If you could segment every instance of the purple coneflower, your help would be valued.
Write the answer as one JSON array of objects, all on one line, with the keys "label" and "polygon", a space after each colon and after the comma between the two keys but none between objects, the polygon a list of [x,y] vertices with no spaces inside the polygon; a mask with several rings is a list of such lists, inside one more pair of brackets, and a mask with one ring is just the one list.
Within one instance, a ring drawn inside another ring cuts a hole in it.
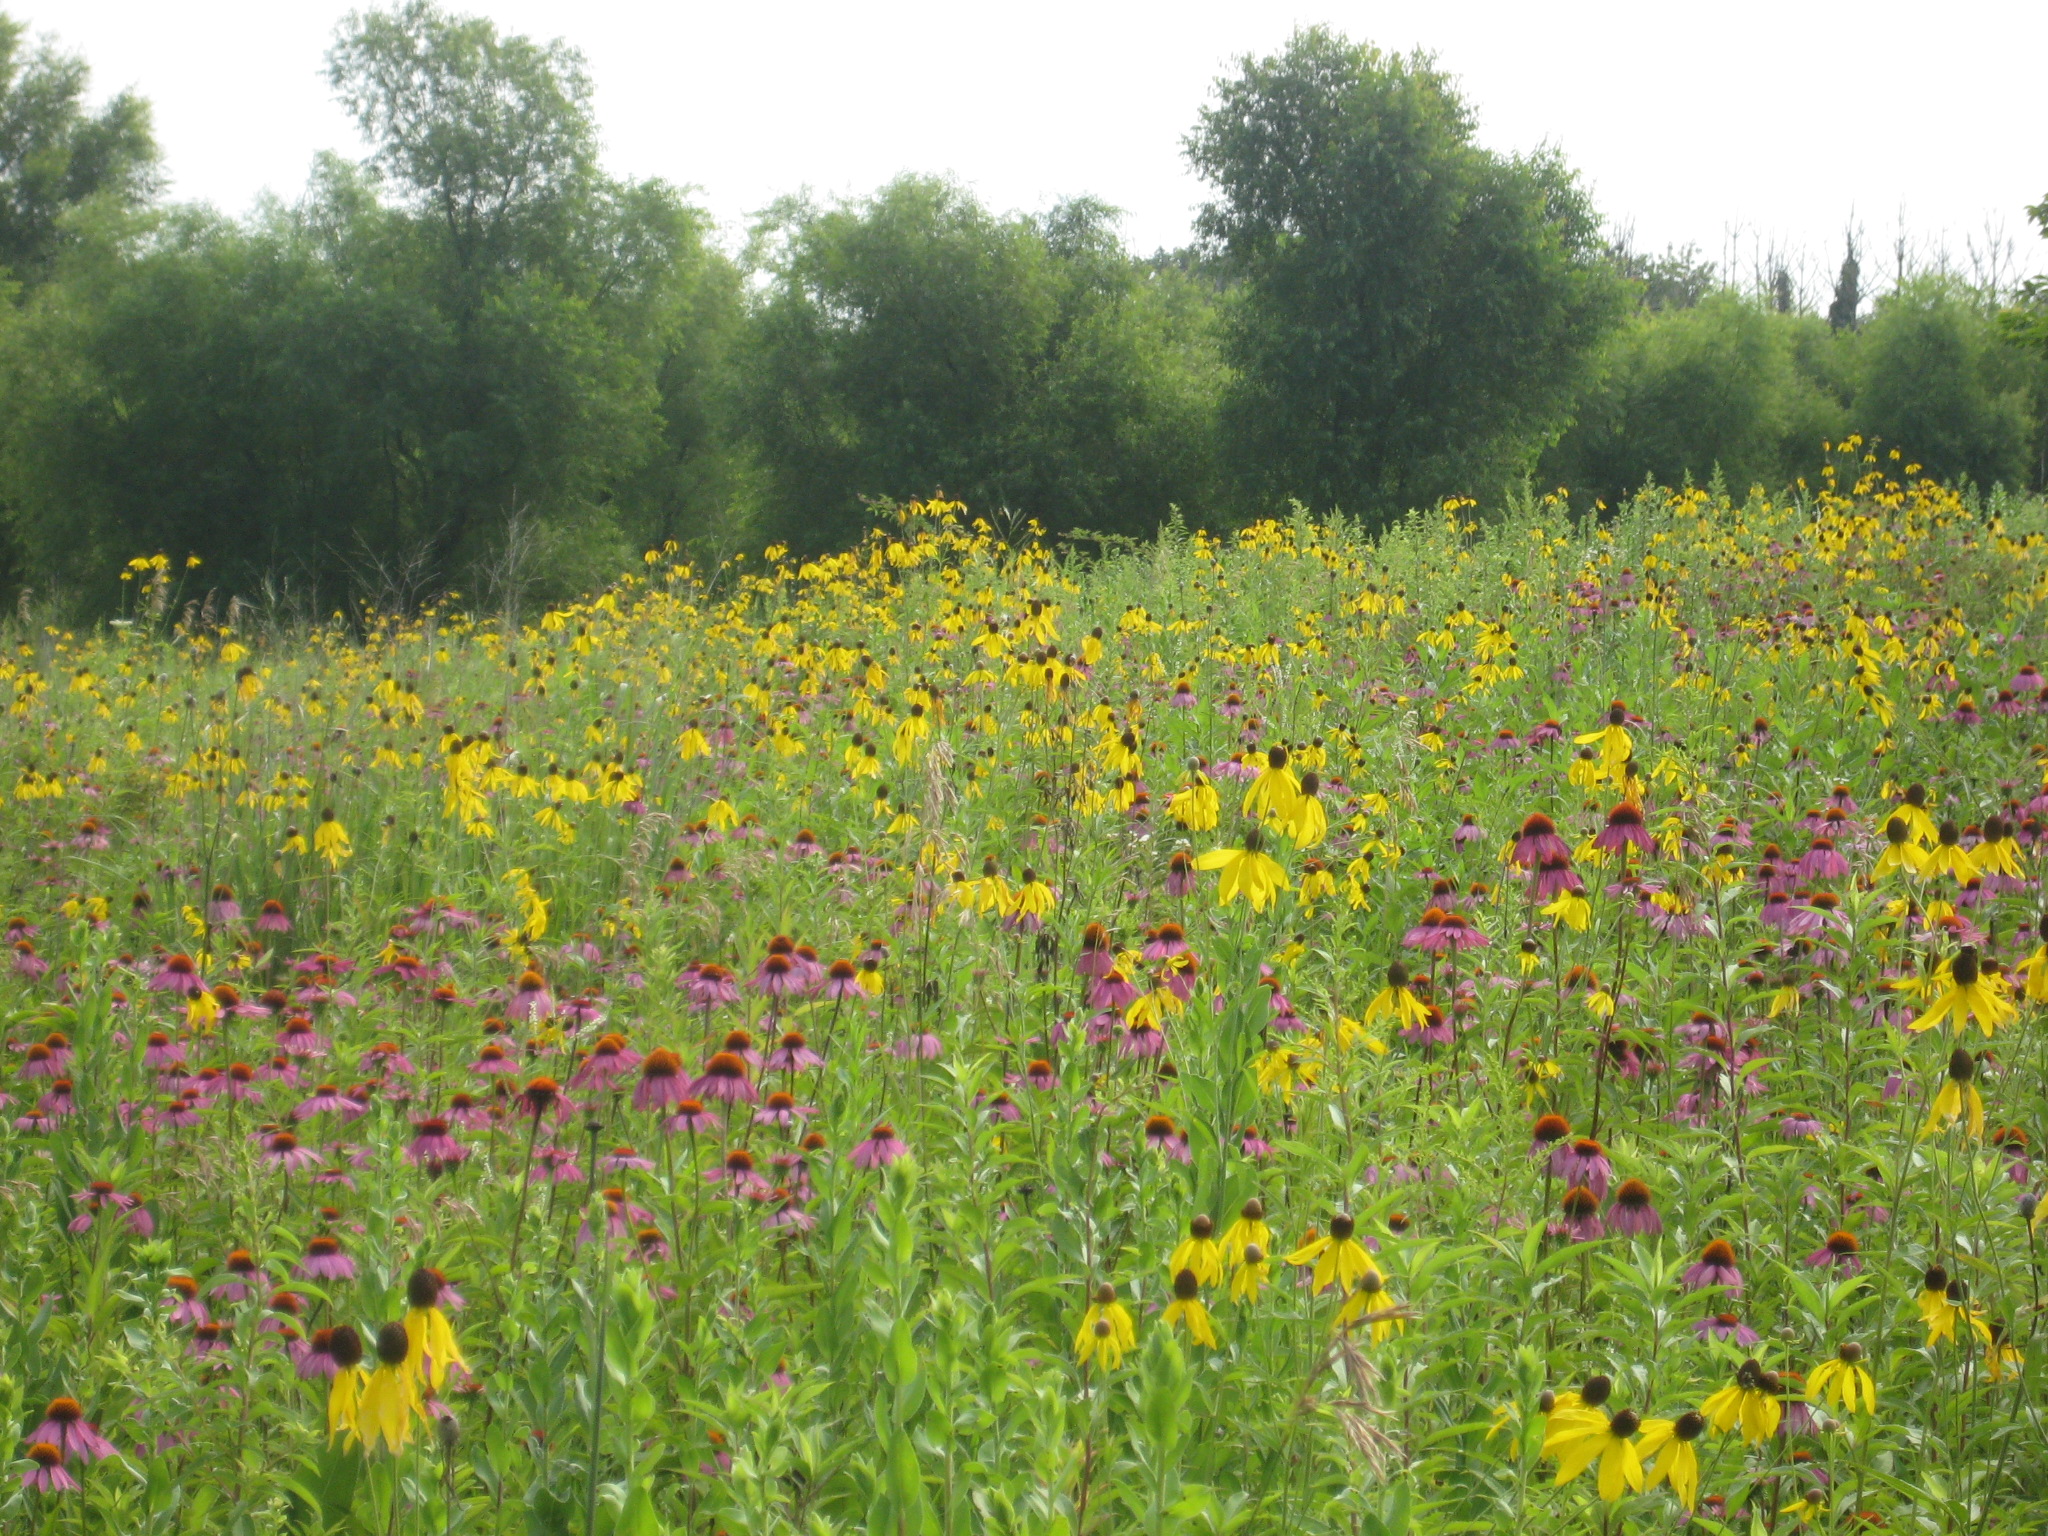
[{"label": "purple coneflower", "polygon": [[1612,1178],[1612,1166],[1600,1142],[1588,1137],[1558,1145],[1552,1153],[1548,1167],[1550,1174],[1569,1185],[1582,1185],[1590,1189],[1596,1198],[1604,1198]]},{"label": "purple coneflower", "polygon": [[1590,1241],[1598,1239],[1605,1234],[1599,1213],[1599,1196],[1590,1188],[1584,1185],[1574,1185],[1566,1191],[1562,1198],[1560,1207],[1563,1217],[1562,1226],[1566,1235],[1575,1241]]},{"label": "purple coneflower", "polygon": [[1759,1340],[1759,1335],[1732,1312],[1722,1312],[1697,1319],[1691,1325],[1697,1337],[1703,1340],[1731,1341],[1744,1346],[1755,1345]]},{"label": "purple coneflower", "polygon": [[1732,1296],[1742,1296],[1745,1282],[1737,1265],[1735,1250],[1726,1240],[1716,1239],[1706,1244],[1698,1261],[1683,1273],[1682,1282],[1686,1290],[1698,1290],[1713,1286],[1723,1287]]},{"label": "purple coneflower", "polygon": [[433,1164],[444,1165],[459,1163],[469,1155],[469,1149],[451,1135],[449,1121],[441,1117],[430,1117],[414,1123],[414,1137],[404,1153],[406,1160],[416,1166]]},{"label": "purple coneflower", "polygon": [[1641,808],[1633,802],[1623,801],[1609,811],[1604,828],[1593,839],[1594,846],[1606,852],[1619,853],[1632,846],[1646,854],[1654,853],[1654,842],[1647,829]]},{"label": "purple coneflower", "polygon": [[640,1080],[635,1089],[632,1102],[637,1111],[659,1111],[680,1103],[685,1097],[687,1086],[683,1077],[681,1059],[674,1050],[662,1047],[649,1052],[640,1064]]},{"label": "purple coneflower", "polygon": [[193,997],[203,990],[203,984],[190,957],[181,953],[170,955],[148,984],[150,990],[167,992],[180,997]]},{"label": "purple coneflower", "polygon": [[1849,1274],[1859,1273],[1862,1267],[1860,1256],[1860,1242],[1852,1233],[1838,1229],[1830,1234],[1822,1246],[1806,1257],[1805,1262],[1808,1267],[1833,1267]]},{"label": "purple coneflower", "polygon": [[296,1135],[287,1131],[277,1131],[265,1137],[262,1158],[270,1165],[288,1172],[299,1171],[317,1165],[320,1160],[315,1152],[301,1145]]},{"label": "purple coneflower", "polygon": [[848,1159],[857,1169],[868,1170],[884,1168],[908,1154],[910,1148],[898,1136],[893,1126],[885,1121],[874,1126],[868,1135],[848,1153]]},{"label": "purple coneflower", "polygon": [[[823,1058],[808,1046],[805,1035],[796,1031],[785,1032],[775,1049],[768,1054],[763,1064],[767,1070],[793,1073],[822,1065]],[[828,982],[826,996],[830,998],[832,983]],[[834,962],[835,967],[840,964],[851,964],[847,962]]]},{"label": "purple coneflower", "polygon": [[667,1134],[685,1133],[692,1135],[714,1132],[719,1126],[719,1120],[696,1098],[686,1097],[678,1101],[676,1113],[664,1119],[660,1128]]},{"label": "purple coneflower", "polygon": [[756,1125],[770,1125],[786,1128],[800,1124],[805,1118],[816,1112],[814,1107],[798,1104],[791,1093],[778,1090],[767,1095],[753,1117]]},{"label": "purple coneflower", "polygon": [[749,1076],[747,1063],[741,1055],[731,1051],[718,1051],[709,1059],[704,1073],[690,1086],[691,1097],[727,1103],[736,1102],[757,1103],[760,1096]]},{"label": "purple coneflower", "polygon": [[[1570,848],[1557,832],[1554,822],[1543,813],[1534,813],[1526,818],[1512,846],[1511,855],[1513,862],[1525,869],[1535,868],[1547,861],[1559,859],[1569,860]],[[1532,745],[1537,740],[1532,733]]]},{"label": "purple coneflower", "polygon": [[27,1437],[30,1442],[54,1446],[64,1459],[75,1457],[84,1461],[96,1461],[118,1455],[117,1449],[85,1418],[81,1404],[71,1397],[57,1397],[46,1407],[45,1418]]},{"label": "purple coneflower", "polygon": [[1663,1230],[1661,1217],[1654,1207],[1652,1193],[1647,1184],[1637,1179],[1631,1178],[1621,1182],[1615,1189],[1613,1203],[1607,1218],[1609,1226],[1616,1232],[1629,1236],[1656,1235]]}]

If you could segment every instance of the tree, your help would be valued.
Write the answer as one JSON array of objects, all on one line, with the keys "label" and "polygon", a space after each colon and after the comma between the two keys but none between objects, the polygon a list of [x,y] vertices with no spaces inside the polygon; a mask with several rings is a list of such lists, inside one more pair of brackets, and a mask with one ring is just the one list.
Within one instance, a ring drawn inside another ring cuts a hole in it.
[{"label": "tree", "polygon": [[992,214],[953,182],[905,176],[868,199],[824,209],[799,199],[780,203],[755,233],[754,248],[765,291],[751,326],[745,413],[767,482],[767,529],[800,549],[818,549],[857,535],[868,523],[866,500],[949,493],[984,511],[1036,516],[1048,525],[1149,534],[1178,501],[1193,504],[1205,495],[1217,369],[1203,292],[1182,274],[1132,262],[1115,237],[1113,211],[1089,199],[1066,203],[1041,220]]},{"label": "tree", "polygon": [[165,216],[136,248],[107,260],[61,259],[6,338],[0,465],[6,517],[38,583],[106,600],[119,562],[140,551],[196,552],[225,591],[247,593],[284,576],[324,607],[364,590],[394,602],[495,582],[564,593],[613,576],[642,540],[687,539],[718,523],[742,470],[729,450],[727,357],[742,314],[737,271],[704,243],[705,219],[664,183],[617,183],[596,170],[587,90],[573,56],[414,4],[395,14],[353,18],[334,52],[335,79],[373,142],[365,163],[322,157],[303,201],[242,223],[190,212]]},{"label": "tree", "polygon": [[0,13],[0,267],[26,283],[43,279],[69,237],[66,214],[98,201],[119,212],[141,207],[159,190],[158,165],[146,102],[124,91],[94,115],[83,106],[90,75],[84,60],[43,45],[30,50],[25,25]]},{"label": "tree", "polygon": [[1381,516],[1448,491],[1491,491],[1530,468],[1536,450],[1565,426],[1598,347],[1626,312],[1628,288],[1604,254],[1590,203],[1557,156],[1498,157],[1474,144],[1472,116],[1446,76],[1421,54],[1402,60],[1320,28],[1297,32],[1279,56],[1243,59],[1187,142],[1193,163],[1220,195],[1200,212],[1199,230],[1231,263],[1243,283],[1229,333],[1229,356],[1239,372],[1228,403],[1228,450],[1244,489],[1261,501],[1284,495]]},{"label": "tree", "polygon": [[1986,488],[1997,482],[2014,489],[2026,484],[2032,423],[2029,410],[2030,372],[2018,351],[2001,344],[1996,317],[1985,297],[1937,274],[1911,279],[1878,302],[1861,335],[1854,422],[1859,431],[1884,438],[1941,478],[1970,478]]},{"label": "tree", "polygon": [[1616,267],[1629,282],[1639,285],[1639,307],[1655,311],[1695,307],[1717,288],[1720,280],[1715,266],[1701,258],[1695,246],[1671,247],[1662,256],[1652,257],[1636,252],[1625,234],[1615,245],[1611,256]]},{"label": "tree", "polygon": [[1854,329],[1858,324],[1861,301],[1860,270],[1856,241],[1853,231],[1847,239],[1845,254],[1827,316],[1830,327],[1837,331]]},{"label": "tree", "polygon": [[1846,390],[1831,374],[1830,333],[1817,317],[1779,312],[1774,299],[1755,301],[1724,289],[1691,308],[1643,313],[1617,337],[1606,358],[1602,378],[1581,402],[1578,420],[1543,461],[1546,480],[1613,502],[1651,477],[1662,483],[1703,482],[1717,471],[1738,490],[1758,483],[1773,492],[1791,483],[1818,455],[1820,444],[1847,431]]}]

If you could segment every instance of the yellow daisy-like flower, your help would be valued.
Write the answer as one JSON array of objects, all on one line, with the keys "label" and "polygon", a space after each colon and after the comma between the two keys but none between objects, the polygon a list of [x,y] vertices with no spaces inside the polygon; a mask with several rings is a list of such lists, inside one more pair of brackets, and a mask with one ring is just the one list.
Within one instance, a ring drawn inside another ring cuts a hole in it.
[{"label": "yellow daisy-like flower", "polygon": [[1861,1345],[1851,1340],[1840,1345],[1836,1356],[1816,1367],[1808,1377],[1806,1395],[1810,1402],[1834,1401],[1843,1413],[1854,1413],[1860,1400],[1867,1411],[1874,1413],[1876,1405],[1874,1379],[1869,1369],[1863,1364],[1864,1352]]},{"label": "yellow daisy-like flower", "polygon": [[1976,1059],[1967,1049],[1958,1046],[1951,1054],[1944,1083],[1930,1107],[1930,1113],[1920,1133],[1922,1139],[1932,1136],[1965,1116],[1972,1139],[1982,1139],[1985,1125],[1985,1109],[1981,1095],[1975,1084]]},{"label": "yellow daisy-like flower", "polygon": [[1262,911],[1276,900],[1278,893],[1292,888],[1283,868],[1263,850],[1263,838],[1255,826],[1247,830],[1241,848],[1218,848],[1200,855],[1195,861],[1197,869],[1221,871],[1217,900],[1219,906],[1227,906],[1240,895],[1244,896],[1254,911]]},{"label": "yellow daisy-like flower", "polygon": [[1937,971],[1935,980],[1944,986],[1930,1007],[1908,1027],[1914,1032],[1926,1031],[1950,1020],[1959,1034],[1974,1020],[1987,1038],[1992,1037],[1997,1028],[2017,1018],[2017,1008],[2011,1001],[2009,988],[2001,975],[1984,970],[1975,947],[1966,945]]},{"label": "yellow daisy-like flower", "polygon": [[1259,773],[1247,791],[1242,806],[1242,813],[1248,817],[1284,819],[1292,815],[1302,787],[1289,767],[1289,756],[1286,747],[1275,746],[1267,753],[1267,767]]},{"label": "yellow daisy-like flower", "polygon": [[336,868],[353,854],[348,832],[336,818],[333,809],[323,809],[313,836],[313,850],[328,863],[330,868]]},{"label": "yellow daisy-like flower", "polygon": [[1698,1500],[1699,1465],[1694,1443],[1706,1430],[1706,1420],[1700,1412],[1688,1411],[1674,1420],[1654,1419],[1643,1421],[1638,1451],[1645,1461],[1645,1492],[1667,1481],[1683,1509],[1690,1514]]},{"label": "yellow daisy-like flower", "polygon": [[1105,1371],[1117,1369],[1126,1353],[1135,1348],[1135,1325],[1128,1310],[1118,1301],[1115,1285],[1106,1282],[1097,1287],[1093,1300],[1085,1312],[1075,1340],[1075,1347],[1080,1363],[1085,1366],[1094,1361]]},{"label": "yellow daisy-like flower", "polygon": [[1168,1272],[1177,1276],[1184,1270],[1192,1271],[1200,1284],[1209,1285],[1219,1283],[1224,1275],[1224,1254],[1214,1237],[1214,1221],[1206,1213],[1196,1215],[1190,1222],[1189,1234],[1175,1249],[1168,1262]]},{"label": "yellow daisy-like flower", "polygon": [[379,1331],[376,1349],[379,1363],[360,1392],[355,1424],[366,1451],[388,1450],[396,1456],[410,1440],[413,1417],[424,1415],[418,1372],[407,1368],[411,1342],[403,1323],[386,1323]]},{"label": "yellow daisy-like flower", "polygon": [[1398,1304],[1387,1289],[1384,1278],[1376,1268],[1369,1268],[1338,1312],[1336,1324],[1340,1329],[1352,1327],[1362,1322],[1369,1324],[1371,1341],[1377,1344],[1396,1333],[1405,1332],[1405,1321],[1398,1313]]},{"label": "yellow daisy-like flower", "polygon": [[1717,1433],[1726,1433],[1738,1426],[1745,1444],[1760,1444],[1775,1434],[1783,1414],[1779,1393],[1781,1384],[1776,1376],[1765,1372],[1758,1361],[1749,1358],[1738,1370],[1735,1382],[1714,1393],[1702,1405],[1702,1414]]},{"label": "yellow daisy-like flower", "polygon": [[1165,1309],[1163,1320],[1169,1327],[1186,1326],[1192,1341],[1213,1349],[1219,1347],[1209,1314],[1199,1295],[1201,1282],[1193,1269],[1182,1269],[1175,1276],[1173,1287],[1174,1300]]},{"label": "yellow daisy-like flower", "polygon": [[1608,1503],[1618,1502],[1628,1491],[1642,1491],[1645,1481],[1644,1467],[1634,1437],[1642,1425],[1638,1415],[1627,1408],[1609,1416],[1597,1410],[1577,1410],[1552,1415],[1552,1425],[1544,1444],[1544,1454],[1554,1456],[1559,1464],[1555,1485],[1562,1487],[1596,1464],[1599,1498]]},{"label": "yellow daisy-like flower", "polygon": [[1369,1025],[1383,1018],[1393,1020],[1397,1027],[1419,1027],[1427,1022],[1427,1007],[1411,988],[1411,975],[1405,963],[1396,960],[1388,966],[1387,985],[1367,1004],[1360,1021]]},{"label": "yellow daisy-like flower", "polygon": [[1349,1214],[1340,1212],[1332,1217],[1329,1234],[1310,1239],[1286,1258],[1286,1263],[1297,1266],[1313,1266],[1312,1289],[1319,1293],[1334,1286],[1347,1296],[1367,1274],[1376,1272],[1368,1251],[1355,1238],[1355,1220]]},{"label": "yellow daisy-like flower", "polygon": [[1272,1232],[1265,1220],[1264,1203],[1255,1197],[1246,1201],[1238,1218],[1222,1234],[1219,1245],[1224,1262],[1233,1265],[1245,1262],[1246,1250],[1255,1244],[1268,1253],[1272,1245]]},{"label": "yellow daisy-like flower", "polygon": [[1880,879],[1893,872],[1903,870],[1917,876],[1924,872],[1928,856],[1924,848],[1914,840],[1910,824],[1903,818],[1894,814],[1885,825],[1886,849],[1873,868],[1873,878]]},{"label": "yellow daisy-like flower", "polygon": [[1231,1272],[1229,1294],[1232,1300],[1248,1304],[1256,1304],[1265,1285],[1270,1282],[1271,1266],[1267,1258],[1267,1250],[1257,1241],[1246,1245],[1241,1258]]},{"label": "yellow daisy-like flower", "polygon": [[1213,784],[1202,771],[1194,769],[1188,785],[1175,792],[1168,800],[1169,812],[1180,826],[1189,831],[1211,831],[1217,826],[1220,814],[1220,798]]},{"label": "yellow daisy-like flower", "polygon": [[1981,877],[1981,872],[1973,856],[1960,846],[1960,833],[1954,821],[1943,821],[1940,826],[1935,847],[1926,855],[1917,873],[1924,879],[1935,879],[1947,874],[1959,885]]},{"label": "yellow daisy-like flower", "polygon": [[1312,771],[1303,776],[1297,793],[1290,807],[1275,818],[1280,829],[1297,848],[1307,848],[1321,841],[1328,831],[1327,815],[1318,797],[1320,777]]}]

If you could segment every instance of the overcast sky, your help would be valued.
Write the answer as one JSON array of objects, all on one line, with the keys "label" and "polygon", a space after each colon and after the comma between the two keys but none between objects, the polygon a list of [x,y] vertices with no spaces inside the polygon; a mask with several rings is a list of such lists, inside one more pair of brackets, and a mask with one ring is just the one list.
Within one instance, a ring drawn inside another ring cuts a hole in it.
[{"label": "overcast sky", "polygon": [[[1588,180],[1602,214],[1648,248],[1688,242],[1745,267],[1769,244],[1806,251],[1812,279],[1829,275],[1852,217],[1884,264],[1901,221],[1924,249],[1943,241],[1958,263],[1999,236],[2024,271],[2048,269],[2048,255],[2021,210],[2048,195],[2048,139],[2038,69],[2048,50],[2048,3],[1953,0],[1940,6],[1735,0],[1721,4],[1325,0],[1318,5],[1096,0],[1031,4],[701,4],[686,0],[469,0],[506,30],[567,39],[589,60],[610,170],[690,184],[735,241],[751,213],[785,191],[857,195],[906,170],[954,173],[998,208],[1040,209],[1063,194],[1092,193],[1126,210],[1126,237],[1140,251],[1183,242],[1202,189],[1186,168],[1180,144],[1216,77],[1237,54],[1275,49],[1296,25],[1321,22],[1395,50],[1428,49],[1460,80],[1488,146],[1511,151],[1554,143]],[[348,6],[323,0],[0,0],[0,6],[88,56],[98,94],[132,86],[151,100],[176,195],[242,211],[264,190],[295,196],[316,150],[359,148],[321,77],[323,53]]]}]

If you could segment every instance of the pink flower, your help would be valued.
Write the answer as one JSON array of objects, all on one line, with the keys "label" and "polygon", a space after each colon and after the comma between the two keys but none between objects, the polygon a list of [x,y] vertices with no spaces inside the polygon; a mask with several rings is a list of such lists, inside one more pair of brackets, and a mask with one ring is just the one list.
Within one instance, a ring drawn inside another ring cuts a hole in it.
[{"label": "pink flower", "polygon": [[892,1125],[884,1122],[874,1126],[868,1135],[849,1152],[848,1157],[855,1167],[864,1170],[884,1168],[908,1154],[909,1148],[898,1136]]},{"label": "pink flower", "polygon": [[444,1118],[432,1117],[414,1123],[415,1134],[404,1155],[407,1161],[417,1166],[428,1164],[448,1165],[460,1162],[469,1155],[469,1149],[450,1134],[449,1122]]},{"label": "pink flower", "polygon": [[30,1442],[55,1446],[61,1458],[94,1461],[116,1456],[117,1451],[84,1416],[83,1409],[76,1399],[59,1396],[48,1404],[45,1419],[27,1437]]},{"label": "pink flower", "polygon": [[278,1131],[265,1138],[262,1158],[272,1166],[291,1172],[317,1166],[320,1160],[316,1153],[300,1144],[298,1139],[292,1132]]},{"label": "pink flower", "polygon": [[635,1110],[644,1112],[661,1110],[681,1102],[685,1097],[687,1086],[682,1075],[681,1057],[674,1051],[664,1047],[650,1052],[640,1063],[640,1079],[635,1089],[632,1102]]},{"label": "pink flower", "polygon": [[179,997],[193,997],[205,988],[190,957],[183,954],[172,954],[147,984],[150,990],[168,992]]},{"label": "pink flower", "polygon": [[55,1444],[35,1439],[30,1443],[25,1454],[30,1466],[23,1479],[23,1488],[48,1493],[77,1491],[81,1486],[64,1466],[62,1452]]}]

